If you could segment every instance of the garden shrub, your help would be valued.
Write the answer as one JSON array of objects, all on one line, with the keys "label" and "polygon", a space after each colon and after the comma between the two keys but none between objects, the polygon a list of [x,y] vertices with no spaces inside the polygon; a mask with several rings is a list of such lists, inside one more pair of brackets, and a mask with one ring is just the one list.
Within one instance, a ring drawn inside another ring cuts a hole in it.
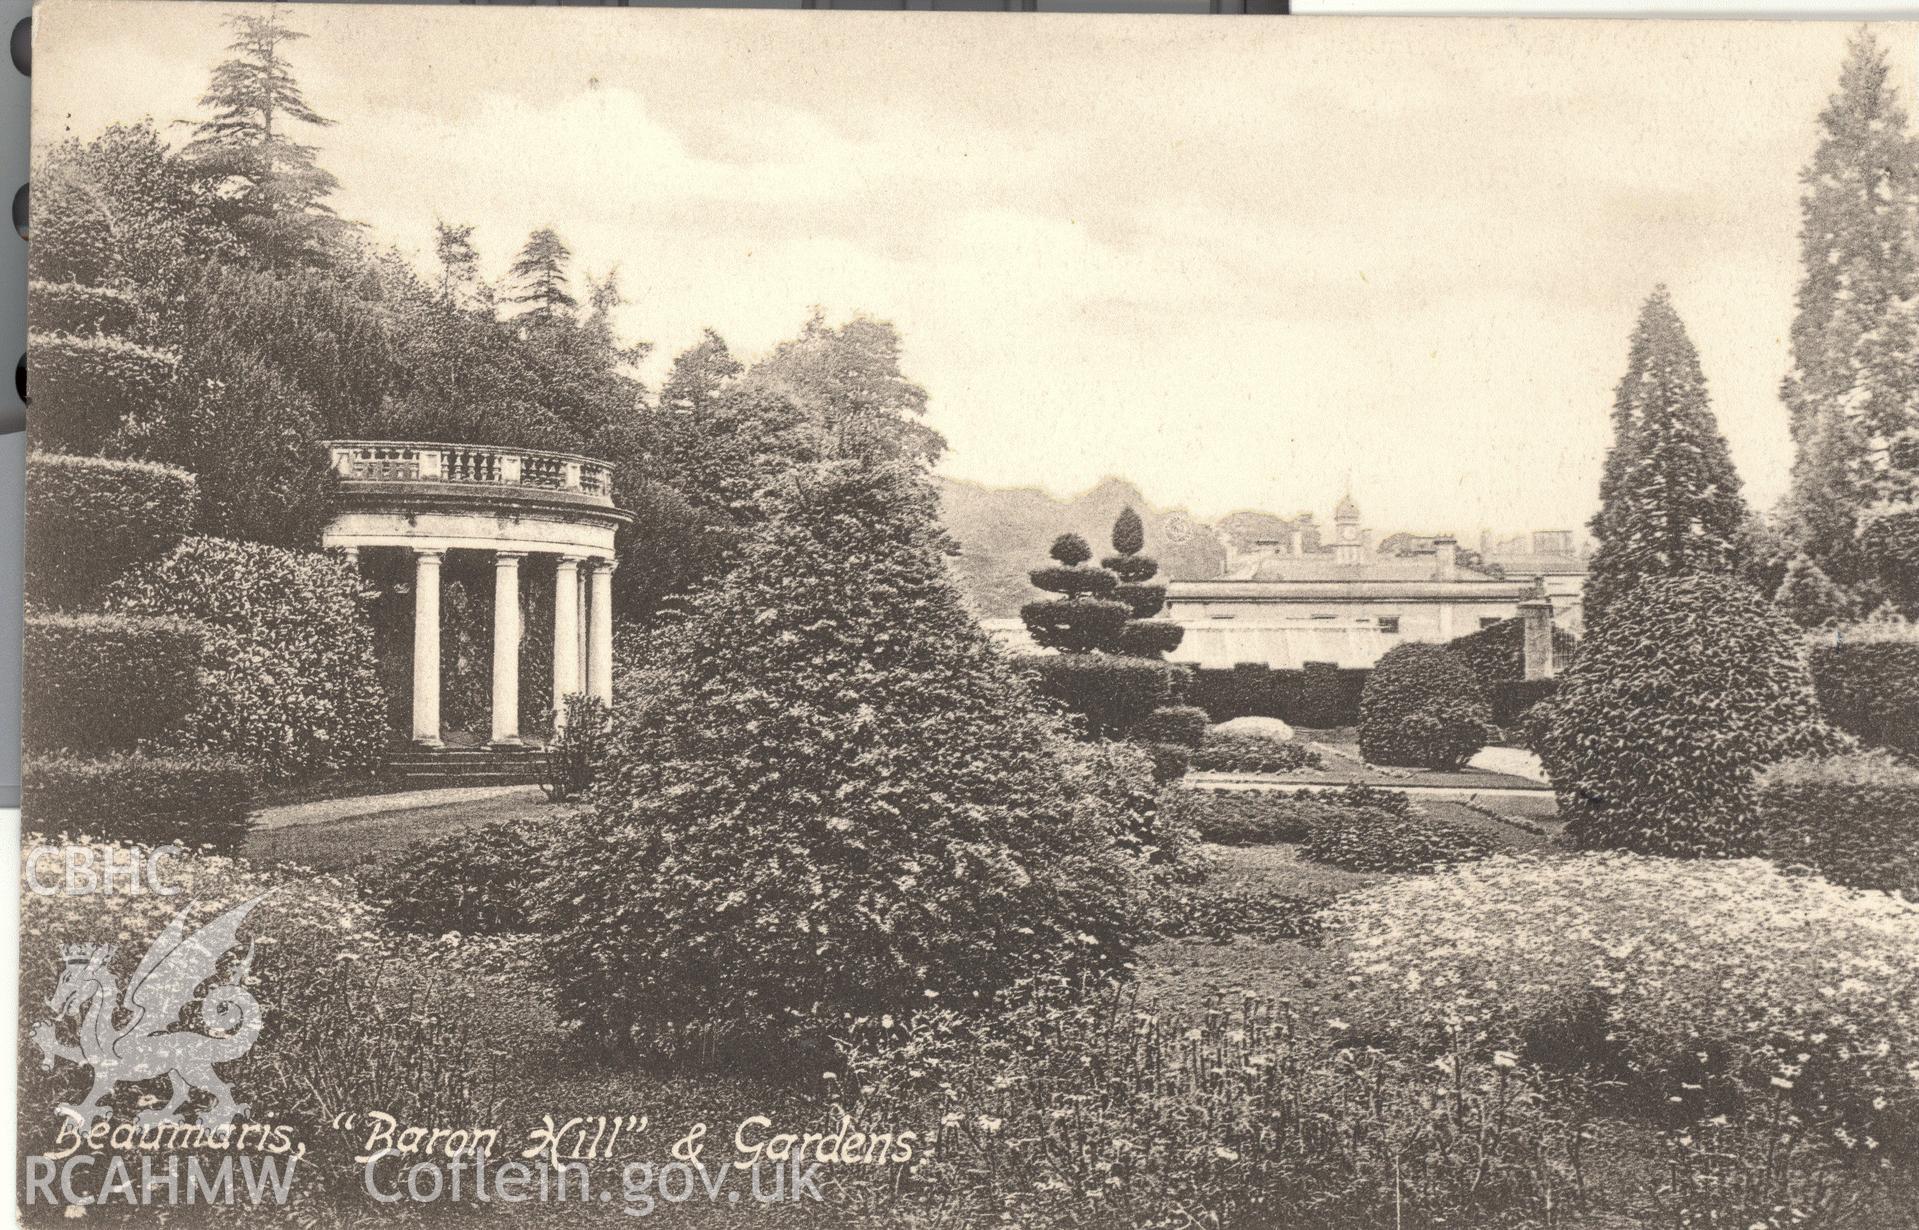
[{"label": "garden shrub", "polygon": [[1439,866],[1487,858],[1492,852],[1492,843],[1482,833],[1427,815],[1406,816],[1369,806],[1334,806],[1308,830],[1303,852],[1316,862],[1360,872],[1427,871]]},{"label": "garden shrub", "polygon": [[1187,705],[1175,705],[1158,708],[1134,725],[1128,733],[1129,737],[1144,742],[1173,744],[1189,748],[1199,748],[1205,739],[1211,720],[1204,709]]},{"label": "garden shrub", "polygon": [[28,755],[23,759],[21,806],[23,822],[44,831],[159,846],[175,842],[187,847],[232,851],[251,828],[249,812],[258,777],[250,766],[232,758],[200,754],[151,754],[135,752],[93,758],[65,755]]},{"label": "garden shrub", "polygon": [[185,542],[170,556],[126,575],[108,593],[110,608],[134,614],[188,616],[208,627],[208,663],[202,700],[187,723],[183,741],[189,746],[244,757],[271,779],[284,780],[336,769],[364,769],[377,765],[386,743],[385,696],[377,675],[370,622],[362,606],[359,581],[351,565],[329,556],[255,544],[196,537]]},{"label": "garden shrub", "polygon": [[42,333],[80,335],[132,333],[141,320],[138,296],[129,291],[102,286],[68,282],[54,282],[36,279],[30,282],[33,328]]},{"label": "garden shrub", "polygon": [[1085,717],[1090,735],[1104,737],[1122,733],[1166,703],[1170,694],[1170,680],[1178,668],[1159,661],[1114,654],[1055,654],[1024,657],[1021,662],[1035,674],[1038,693]]},{"label": "garden shrub", "polygon": [[1317,752],[1301,744],[1254,734],[1231,733],[1209,730],[1192,757],[1193,767],[1202,771],[1267,774],[1292,772],[1304,768],[1319,768],[1323,762]]},{"label": "garden shrub", "polygon": [[964,607],[948,576],[935,495],[924,475],[904,467],[836,462],[806,468],[789,479],[727,579],[692,598],[687,619],[663,644],[656,692],[629,700],[618,714],[593,809],[540,889],[539,919],[548,930],[560,1012],[607,1044],[651,1043],[667,1022],[705,1022],[771,1038],[817,1039],[849,1014],[895,1013],[934,1002],[976,1012],[1034,969],[1053,964],[1091,973],[1116,968],[1139,935],[1147,885],[1142,869],[1069,786],[1070,772],[1048,748],[1062,734]]},{"label": "garden shrub", "polygon": [[192,530],[197,498],[195,478],[183,470],[157,464],[35,452],[29,455],[26,474],[25,594],[31,605],[60,608],[89,604],[108,583],[133,566],[165,556]]},{"label": "garden shrub", "polygon": [[365,895],[379,906],[387,923],[401,931],[438,936],[451,932],[470,935],[531,931],[533,924],[529,908],[534,884],[550,864],[550,837],[542,818],[531,816],[493,823],[411,846],[386,863],[361,875]]},{"label": "garden shrub", "polygon": [[29,427],[33,447],[55,452],[97,453],[125,419],[151,411],[177,367],[177,356],[115,336],[35,333],[29,335],[30,362],[34,410]]},{"label": "garden shrub", "polygon": [[[1489,694],[1496,683],[1525,680],[1524,620],[1518,616],[1497,621],[1486,627],[1446,642],[1445,647],[1454,653]],[[1553,659],[1557,672],[1569,667],[1576,653],[1579,639],[1569,631],[1556,625],[1553,629]]]},{"label": "garden shrub", "polygon": [[1732,1106],[1781,1099],[1829,1142],[1898,1157],[1919,1145],[1919,1014],[1919,908],[1892,896],[1847,889],[1816,877],[1788,875],[1764,860],[1690,861],[1605,853],[1555,858],[1499,857],[1437,875],[1384,883],[1342,896],[1325,914],[1364,1018],[1407,1038],[1439,1039],[1461,1031],[1473,1048],[1509,1047],[1567,1066],[1594,1065],[1650,1113],[1702,1119]]},{"label": "garden shrub", "polygon": [[1550,703],[1549,720],[1533,732],[1534,744],[1554,784],[1569,838],[1581,846],[1689,856],[1719,856],[1750,852],[1755,840],[1753,781],[1758,771],[1778,761],[1831,749],[1837,741],[1819,715],[1810,675],[1790,624],[1750,588],[1729,576],[1698,575],[1648,580],[1629,589],[1588,638]]},{"label": "garden shrub", "polygon": [[1840,629],[1832,640],[1814,647],[1810,660],[1813,681],[1821,708],[1835,726],[1868,746],[1885,747],[1910,756],[1919,756],[1919,630],[1864,625]]},{"label": "garden shrub", "polygon": [[1484,687],[1461,659],[1443,646],[1419,643],[1398,644],[1379,659],[1365,685],[1360,704],[1359,743],[1363,758],[1373,764],[1452,769],[1464,764],[1486,744],[1491,713]]},{"label": "garden shrub", "polygon": [[25,617],[23,657],[23,743],[28,749],[91,752],[126,749],[174,733],[203,699],[201,665],[208,656],[209,630],[194,622],[176,618],[98,614],[35,614]]},{"label": "garden shrub", "polygon": [[1340,805],[1319,794],[1221,790],[1201,792],[1188,790],[1199,802],[1196,821],[1199,835],[1204,841],[1225,845],[1256,845],[1303,842],[1316,824],[1323,822]]},{"label": "garden shrub", "polygon": [[1295,711],[1272,714],[1304,727],[1325,729],[1349,725],[1358,718],[1358,694],[1334,664],[1308,662],[1302,668]]},{"label": "garden shrub", "polygon": [[1759,779],[1758,792],[1762,853],[1780,863],[1810,866],[1835,883],[1864,888],[1901,891],[1919,901],[1919,768],[1902,764],[1882,752],[1829,758],[1788,761],[1768,769]]},{"label": "garden shrub", "polygon": [[565,697],[565,719],[558,738],[549,745],[542,761],[541,787],[549,802],[562,802],[581,796],[591,787],[604,756],[610,732],[611,716],[608,706],[596,697],[577,692]]}]

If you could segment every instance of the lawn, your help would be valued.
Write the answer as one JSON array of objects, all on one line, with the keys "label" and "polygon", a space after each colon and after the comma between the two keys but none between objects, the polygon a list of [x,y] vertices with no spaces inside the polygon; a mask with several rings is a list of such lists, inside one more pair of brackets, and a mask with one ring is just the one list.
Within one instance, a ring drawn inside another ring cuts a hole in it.
[{"label": "lawn", "polygon": [[[244,857],[263,863],[292,863],[318,871],[344,871],[382,860],[407,846],[500,821],[549,815],[572,804],[550,805],[536,786],[489,798],[353,815],[351,808],[339,819],[257,830],[250,834],[239,851]],[[378,799],[369,796],[369,806],[378,807]]]}]

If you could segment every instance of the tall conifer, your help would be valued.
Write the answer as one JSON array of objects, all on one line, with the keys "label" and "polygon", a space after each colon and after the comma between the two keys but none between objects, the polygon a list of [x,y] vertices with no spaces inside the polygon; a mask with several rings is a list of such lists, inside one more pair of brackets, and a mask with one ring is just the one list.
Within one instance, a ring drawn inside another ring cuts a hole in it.
[{"label": "tall conifer", "polygon": [[1886,498],[1887,445],[1919,423],[1919,340],[1912,309],[1919,282],[1913,244],[1915,191],[1919,191],[1919,162],[1889,75],[1885,53],[1869,31],[1852,39],[1837,90],[1820,116],[1821,141],[1802,175],[1801,279],[1791,333],[1792,367],[1781,387],[1797,452],[1788,504],[1788,533],[1811,566],[1800,573],[1830,578],[1857,615],[1877,601],[1872,566],[1860,548],[1860,520],[1871,505]]},{"label": "tall conifer", "polygon": [[1717,427],[1697,354],[1664,286],[1659,286],[1643,305],[1630,347],[1627,372],[1617,387],[1613,414],[1614,440],[1602,480],[1600,509],[1590,525],[1598,543],[1583,597],[1587,621],[1596,626],[1616,602],[1637,583],[1656,577],[1732,572],[1737,565],[1740,528],[1747,512],[1727,446]]}]

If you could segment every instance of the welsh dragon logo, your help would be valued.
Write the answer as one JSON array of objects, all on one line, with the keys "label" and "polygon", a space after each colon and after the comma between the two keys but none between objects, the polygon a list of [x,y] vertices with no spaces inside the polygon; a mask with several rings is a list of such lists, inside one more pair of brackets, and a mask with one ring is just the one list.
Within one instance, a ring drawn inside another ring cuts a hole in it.
[{"label": "welsh dragon logo", "polygon": [[[54,1018],[37,1024],[32,1037],[43,1054],[42,1067],[50,1070],[56,1058],[93,1068],[92,1090],[79,1105],[63,1104],[57,1110],[74,1118],[81,1132],[108,1113],[103,1101],[118,1085],[168,1077],[172,1093],[166,1105],[142,1111],[136,1120],[143,1125],[171,1121],[195,1089],[207,1092],[213,1100],[196,1121],[206,1127],[224,1126],[247,1111],[213,1067],[245,1056],[259,1035],[263,1014],[254,996],[243,987],[252,959],[251,945],[226,981],[198,998],[199,1016],[212,1033],[178,1027],[198,988],[214,977],[221,958],[237,946],[239,928],[261,897],[237,905],[189,936],[184,909],[155,940],[133,973],[123,997],[110,967],[113,947],[87,944],[65,946],[63,972],[48,1005]],[[78,1046],[59,1041],[56,1022],[77,1017]]]}]

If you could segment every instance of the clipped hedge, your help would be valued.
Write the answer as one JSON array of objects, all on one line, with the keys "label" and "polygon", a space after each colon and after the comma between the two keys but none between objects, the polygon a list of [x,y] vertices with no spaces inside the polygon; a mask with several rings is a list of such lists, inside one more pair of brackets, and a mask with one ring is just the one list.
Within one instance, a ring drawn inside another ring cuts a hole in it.
[{"label": "clipped hedge", "polygon": [[1919,756],[1919,636],[1864,629],[1840,629],[1836,642],[1818,645],[1810,654],[1810,667],[1819,703],[1832,724],[1869,746],[1884,747],[1908,755]]},{"label": "clipped hedge", "polygon": [[1491,856],[1492,844],[1483,834],[1427,815],[1405,816],[1373,807],[1340,807],[1330,809],[1324,819],[1314,824],[1305,838],[1304,853],[1312,860],[1353,871],[1368,872],[1426,871],[1442,865],[1474,861]]},{"label": "clipped hedge", "polygon": [[36,332],[29,334],[30,393],[33,409],[28,425],[33,447],[68,452],[96,453],[127,417],[150,411],[178,364],[175,356],[115,337],[96,335],[47,334]]},{"label": "clipped hedge", "polygon": [[1492,715],[1483,686],[1459,657],[1442,645],[1407,643],[1396,646],[1378,660],[1366,685],[1360,704],[1359,745],[1363,758],[1373,764],[1449,769],[1465,764],[1485,744]]},{"label": "clipped hedge", "polygon": [[1121,733],[1166,704],[1170,696],[1172,674],[1180,668],[1156,661],[1120,655],[1066,653],[1051,655],[1031,655],[1023,661],[1034,674],[1039,694],[1057,701],[1071,711],[1085,715],[1091,735],[1100,736]]},{"label": "clipped hedge", "polygon": [[36,332],[48,335],[129,334],[139,325],[140,311],[138,298],[132,292],[103,286],[33,280],[29,284],[29,301],[31,325]]},{"label": "clipped hedge", "polygon": [[[1525,676],[1524,649],[1524,618],[1512,617],[1447,642],[1446,647],[1458,656],[1488,690],[1499,682],[1523,680]],[[1555,625],[1553,629],[1553,658],[1556,670],[1569,668],[1577,649],[1578,640],[1571,632]]]},{"label": "clipped hedge", "polygon": [[1316,751],[1298,743],[1245,733],[1223,733],[1215,730],[1207,732],[1192,758],[1193,767],[1202,771],[1244,773],[1284,773],[1310,767],[1319,768],[1322,760]]},{"label": "clipped hedge", "polygon": [[1207,711],[1215,723],[1242,717],[1275,717],[1299,726],[1322,729],[1350,725],[1357,720],[1359,697],[1369,671],[1315,663],[1300,669],[1275,670],[1259,663],[1242,663],[1230,668],[1193,669],[1188,700]]},{"label": "clipped hedge", "polygon": [[23,744],[30,749],[88,753],[129,749],[142,740],[162,738],[179,729],[201,700],[201,668],[206,652],[207,629],[189,620],[125,615],[36,613],[26,617],[23,662]]},{"label": "clipped hedge", "polygon": [[207,627],[207,666],[202,697],[183,728],[183,741],[202,750],[241,756],[271,779],[284,780],[333,769],[364,769],[376,765],[386,745],[385,697],[375,659],[372,625],[362,604],[361,583],[352,566],[329,556],[252,543],[194,537],[164,559],[130,572],[112,587],[107,598],[111,609],[140,615],[189,617]]},{"label": "clipped hedge", "polygon": [[1141,741],[1165,743],[1191,748],[1198,748],[1207,736],[1210,720],[1204,709],[1187,705],[1173,705],[1157,709],[1139,722],[1129,733],[1131,737]]},{"label": "clipped hedge", "polygon": [[60,608],[90,603],[108,583],[133,566],[165,556],[191,531],[196,511],[197,490],[194,477],[181,469],[150,463],[35,452],[28,456],[26,476],[25,593],[30,605]]},{"label": "clipped hedge", "polygon": [[1774,766],[1761,776],[1757,789],[1761,831],[1761,848],[1766,856],[1783,865],[1808,865],[1831,881],[1854,887],[1903,892],[1919,900],[1919,770],[1880,752],[1825,758],[1801,758]]},{"label": "clipped hedge", "polygon": [[64,755],[28,755],[22,766],[22,822],[39,831],[157,846],[175,842],[190,848],[205,846],[226,853],[236,848],[249,830],[249,806],[256,786],[252,768],[233,758],[195,754],[120,753],[97,759]]}]

